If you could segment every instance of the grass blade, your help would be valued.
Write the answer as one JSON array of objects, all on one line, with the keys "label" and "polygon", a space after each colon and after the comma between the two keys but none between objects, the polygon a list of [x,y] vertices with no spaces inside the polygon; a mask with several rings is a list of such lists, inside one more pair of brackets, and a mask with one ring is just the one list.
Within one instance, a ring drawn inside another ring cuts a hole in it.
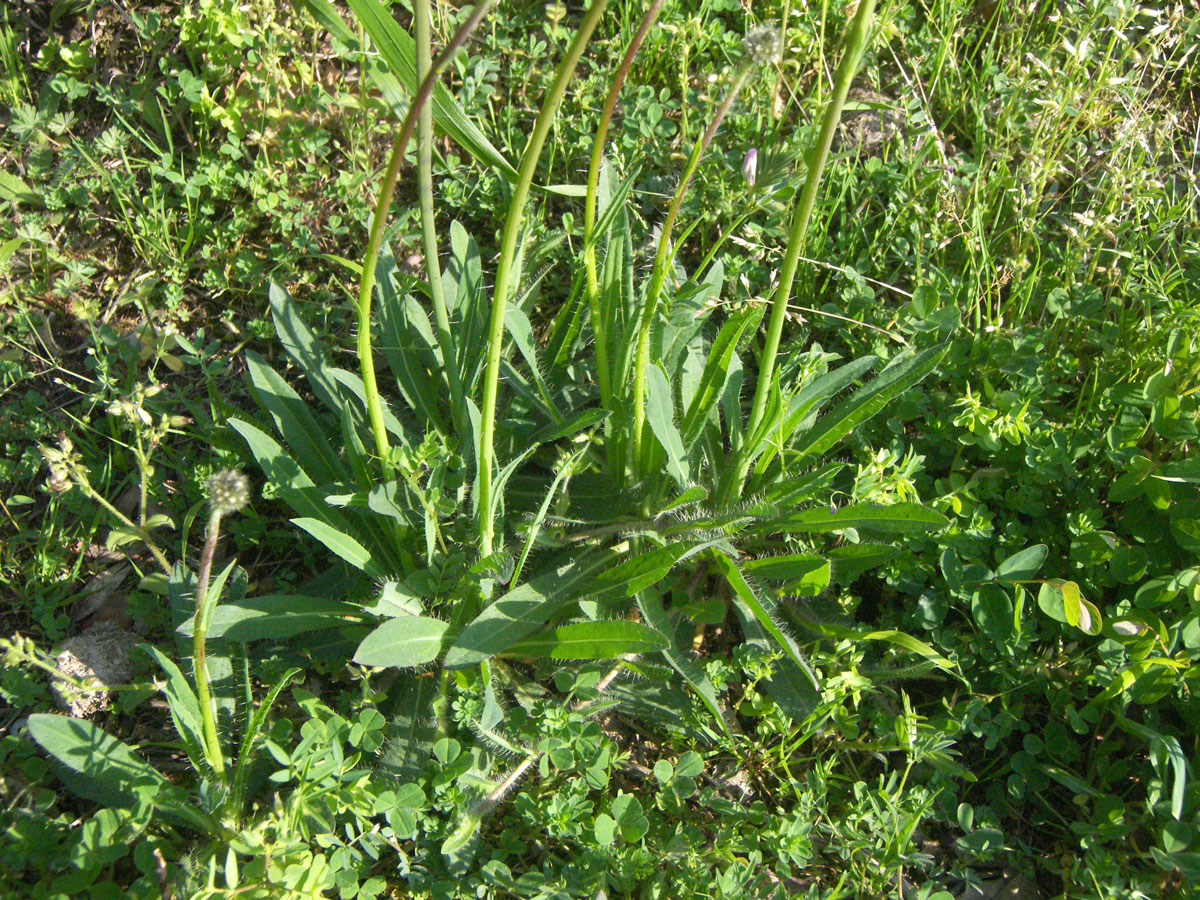
[{"label": "grass blade", "polygon": [[[418,89],[415,40],[392,18],[391,13],[376,0],[349,0],[349,5],[385,61],[392,75],[400,81],[411,97]],[[492,144],[461,108],[448,88],[439,83],[434,88],[431,100],[436,125],[476,159],[499,170],[510,182],[517,178],[517,171]],[[326,0],[302,0],[314,11],[328,5]],[[328,11],[322,10],[318,15],[327,26],[332,24]],[[350,42],[344,39],[337,29],[334,33],[347,44],[356,43],[351,32]]]}]

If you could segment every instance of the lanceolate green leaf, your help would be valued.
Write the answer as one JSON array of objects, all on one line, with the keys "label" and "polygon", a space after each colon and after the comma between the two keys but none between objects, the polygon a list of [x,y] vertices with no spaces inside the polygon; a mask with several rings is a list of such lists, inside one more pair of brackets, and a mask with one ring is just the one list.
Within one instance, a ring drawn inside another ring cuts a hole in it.
[{"label": "lanceolate green leaf", "polygon": [[580,411],[569,416],[561,423],[550,425],[532,437],[536,444],[549,443],[568,437],[600,424],[607,420],[611,414],[608,410],[593,408]]},{"label": "lanceolate green leaf", "polygon": [[316,512],[322,508],[316,497],[316,492],[307,490],[315,487],[314,483],[290,455],[271,437],[252,424],[231,418],[229,425],[242,436],[263,473],[274,487],[284,492],[284,500],[297,512],[311,511]]},{"label": "lanceolate green leaf", "polygon": [[834,548],[828,552],[831,568],[831,579],[836,582],[845,585],[850,583],[862,573],[885,563],[896,557],[900,552],[895,546],[883,544],[859,543]]},{"label": "lanceolate green leaf", "polygon": [[368,666],[403,668],[422,665],[436,659],[440,652],[443,639],[448,623],[427,617],[415,616],[401,616],[386,621],[369,634],[360,644],[354,656],[354,662]]},{"label": "lanceolate green leaf", "polygon": [[[294,0],[297,4],[308,9],[318,21],[339,41],[353,52],[361,50],[357,34],[349,27],[329,0]],[[410,94],[396,77],[387,69],[385,64],[375,60],[374,64],[368,64],[368,70],[372,81],[380,90],[386,102],[394,110],[399,110],[404,107]],[[331,258],[352,269],[357,263],[327,254],[317,254],[318,258]]]},{"label": "lanceolate green leaf", "polygon": [[401,673],[398,693],[386,728],[387,740],[380,752],[377,771],[401,783],[415,782],[424,764],[432,755],[432,748],[437,732],[433,705],[438,693],[437,678],[418,677],[415,673]]},{"label": "lanceolate green leaf", "polygon": [[938,653],[929,645],[903,632],[892,630],[878,630],[869,632],[856,634],[854,638],[860,640],[881,641],[890,643],[917,654],[934,663],[937,667],[947,671],[954,671],[954,665],[945,657]]},{"label": "lanceolate green leaf", "polygon": [[200,769],[205,758],[200,709],[195,693],[180,669],[172,660],[152,645],[143,643],[138,647],[155,659],[168,677],[163,691],[167,696],[170,715],[183,744],[188,757],[194,766]]},{"label": "lanceolate green leaf", "polygon": [[795,448],[802,456],[815,457],[825,453],[843,438],[933,371],[947,350],[945,345],[928,349],[917,354],[902,356],[866,385],[821,418],[813,428],[798,440]]},{"label": "lanceolate green leaf", "polygon": [[265,697],[258,705],[250,716],[243,733],[230,790],[230,801],[235,812],[240,810],[245,797],[246,785],[255,757],[253,750],[262,737],[262,732],[268,716],[280,694],[303,670],[296,666],[287,670],[272,686]]},{"label": "lanceolate green leaf", "polygon": [[448,872],[456,877],[464,875],[474,858],[477,836],[482,817],[481,812],[471,811],[460,819],[457,825],[442,843],[441,850]]},{"label": "lanceolate green leaf", "polygon": [[689,486],[689,473],[682,440],[674,422],[672,397],[670,384],[662,370],[656,365],[651,365],[647,371],[646,418],[655,436],[663,446],[667,456],[667,471],[679,486],[685,488]]},{"label": "lanceolate green leaf", "polygon": [[446,654],[444,665],[452,669],[475,665],[507,649],[510,645],[531,633],[588,590],[597,573],[613,562],[610,554],[599,554],[585,559],[563,559],[554,570],[537,576],[508,592],[469,623]]},{"label": "lanceolate green leaf", "polygon": [[373,522],[364,527],[364,533],[355,531],[347,516],[339,509],[326,503],[324,489],[316,486],[308,476],[276,440],[249,422],[230,419],[229,424],[245,441],[254,459],[280,498],[299,516],[315,518],[346,534],[358,533],[362,537],[378,532],[378,522]]},{"label": "lanceolate green leaf", "polygon": [[319,425],[302,399],[256,352],[247,351],[246,356],[248,375],[259,405],[270,414],[281,436],[298,459],[304,459],[307,472],[317,483],[329,483],[344,479],[345,469],[327,438],[325,429]]},{"label": "lanceolate green leaf", "polygon": [[509,655],[528,657],[548,657],[554,659],[596,659],[615,658],[628,654],[641,654],[661,650],[669,646],[667,638],[655,630],[639,623],[628,621],[596,621],[566,625],[528,637],[509,646],[505,653]]},{"label": "lanceolate green leaf", "polygon": [[[219,605],[213,610],[207,631],[208,637],[243,643],[266,639],[280,639],[310,631],[337,627],[351,621],[362,613],[361,608],[351,604],[296,595],[267,595]],[[193,623],[189,618],[176,631],[186,636],[191,636]]]},{"label": "lanceolate green leaf", "polygon": [[727,379],[731,358],[748,325],[757,321],[757,316],[748,313],[731,317],[722,327],[711,347],[694,397],[684,416],[681,429],[684,448],[690,450],[719,399]]},{"label": "lanceolate green leaf", "polygon": [[675,543],[662,547],[658,547],[624,560],[616,565],[600,573],[595,580],[599,588],[606,589],[621,586],[627,597],[653,585],[667,576],[673,566],[681,560],[689,551],[689,545],[684,543]]},{"label": "lanceolate green leaf", "polygon": [[541,362],[537,353],[532,326],[527,315],[517,305],[511,305],[505,311],[505,327],[513,342],[526,363],[528,372],[536,389],[535,403],[554,424],[563,422],[564,416],[557,406],[543,376]]},{"label": "lanceolate green leaf", "polygon": [[347,534],[318,519],[312,518],[296,518],[291,521],[307,532],[323,544],[332,552],[371,578],[384,579],[389,574],[373,558],[369,551]]},{"label": "lanceolate green leaf", "polygon": [[286,351],[299,366],[307,378],[311,388],[320,401],[333,411],[339,409],[342,401],[341,392],[329,376],[328,371],[331,367],[328,356],[304,321],[300,317],[293,300],[281,286],[271,283],[269,290],[269,301],[277,334]]},{"label": "lanceolate green leaf", "polygon": [[883,630],[865,631],[827,623],[808,622],[805,626],[813,631],[831,638],[858,641],[878,641],[892,644],[922,656],[944,671],[956,672],[954,664],[926,643],[903,632],[892,630]]},{"label": "lanceolate green leaf", "polygon": [[[685,654],[671,647],[667,647],[661,651],[670,666],[682,677],[701,699],[719,725],[726,737],[732,740],[732,735],[725,721],[712,684],[705,673]],[[671,629],[670,621],[659,600],[652,592],[644,592],[638,595],[638,608],[647,624],[660,633],[669,634]]]},{"label": "lanceolate green leaf", "polygon": [[0,171],[0,201],[9,202],[7,201],[22,202],[39,206],[43,204],[42,195],[32,190],[26,183],[16,176],[4,171]]},{"label": "lanceolate green leaf", "polygon": [[[337,367],[331,367],[328,372],[330,378],[342,392],[341,396],[344,398],[342,410],[349,409],[356,414],[354,421],[365,431],[369,427],[368,423],[367,404],[364,384],[359,374]],[[401,423],[385,404],[382,409],[383,422],[386,430],[402,444],[409,444],[408,437]]]},{"label": "lanceolate green leaf", "polygon": [[766,593],[758,591],[745,577],[734,561],[722,554],[714,554],[715,563],[733,589],[738,600],[746,606],[762,628],[788,657],[809,679],[814,687],[819,689],[815,678],[802,657],[794,640],[784,632],[778,622],[778,614],[774,607],[774,602]]},{"label": "lanceolate green leaf", "polygon": [[440,358],[438,345],[428,314],[413,297],[398,293],[393,277],[397,267],[390,249],[386,246],[381,249],[376,268],[377,316],[379,324],[379,344],[405,401],[421,418],[439,428],[445,427],[439,402],[446,396],[447,384],[441,370],[444,363]]},{"label": "lanceolate green leaf", "polygon": [[[786,657],[773,664],[771,677],[765,684],[768,695],[795,721],[800,722],[807,718],[820,702],[821,695],[808,674]],[[737,612],[746,643],[767,653],[773,653],[775,644],[746,605],[738,603],[733,606]]]},{"label": "lanceolate green leaf", "polygon": [[756,524],[752,530],[758,533],[803,533],[824,532],[852,528],[887,533],[908,534],[941,529],[949,524],[949,520],[939,512],[919,504],[901,503],[888,506],[861,504],[832,510],[822,507],[812,508]]},{"label": "lanceolate green leaf", "polygon": [[36,714],[29,717],[27,726],[31,737],[59,763],[72,773],[64,782],[74,794],[111,806],[132,807],[139,802],[147,802],[171,818],[197,830],[220,834],[222,827],[210,815],[192,806],[185,791],[169,782],[122,741],[109,735],[88,721],[49,714]]},{"label": "lanceolate green leaf", "polygon": [[[790,582],[802,580],[828,568],[829,562],[817,554],[807,553],[768,556],[753,560],[748,560],[741,563],[742,571],[755,577]],[[828,573],[823,580],[828,581]]]},{"label": "lanceolate green leaf", "polygon": [[811,420],[830,398],[851,385],[859,378],[871,370],[877,361],[875,356],[865,356],[849,362],[832,371],[808,380],[788,401],[776,433],[771,433],[771,440],[750,448],[752,454],[762,453],[755,467],[758,474],[763,474],[780,449],[791,439],[792,434]]}]

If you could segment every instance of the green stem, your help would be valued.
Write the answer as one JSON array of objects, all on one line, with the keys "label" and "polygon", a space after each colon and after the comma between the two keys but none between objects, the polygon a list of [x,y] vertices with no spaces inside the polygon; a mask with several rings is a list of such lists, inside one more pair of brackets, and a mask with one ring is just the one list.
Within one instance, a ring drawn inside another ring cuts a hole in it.
[{"label": "green stem", "polygon": [[[442,284],[434,207],[432,150],[433,138],[433,111],[429,103],[420,105],[417,127],[418,180],[424,255],[439,345],[450,398],[452,416],[456,432],[463,439],[469,434],[463,391]],[[424,79],[431,67],[431,28],[429,0],[414,0],[416,43],[416,66],[418,81]]]},{"label": "green stem", "polygon": [[628,48],[624,57],[613,78],[595,134],[587,181],[584,217],[584,256],[587,294],[594,337],[598,384],[602,406],[607,409],[613,408],[610,380],[606,324],[600,307],[594,230],[597,206],[598,178],[608,131],[619,93],[625,81],[635,56],[660,11],[663,0],[653,0]]},{"label": "green stem", "polygon": [[211,694],[210,682],[206,661],[206,637],[208,621],[208,592],[212,564],[219,536],[221,513],[215,508],[211,514],[206,534],[206,541],[201,558],[196,591],[196,607],[193,626],[193,667],[207,759],[217,777],[223,781],[225,777],[225,766],[216,726],[216,713]]},{"label": "green stem", "polygon": [[418,87],[394,144],[372,219],[367,248],[364,258],[357,308],[357,322],[358,330],[357,353],[364,386],[365,398],[377,453],[385,480],[391,476],[390,447],[385,428],[372,355],[370,321],[377,262],[382,243],[385,224],[407,145],[415,127],[420,109],[425,105],[442,70],[480,22],[495,0],[480,0],[472,14],[434,61]]},{"label": "green stem", "polygon": [[500,362],[503,348],[505,315],[518,238],[524,215],[524,206],[530,190],[538,161],[567,86],[587,44],[607,5],[607,0],[594,0],[578,30],[568,52],[559,65],[554,82],[544,102],[524,152],[503,232],[489,324],[487,359],[481,414],[482,419],[479,445],[477,509],[480,549],[483,556],[491,555],[494,538],[494,524],[492,512],[492,471],[494,460],[494,433]]},{"label": "green stem", "polygon": [[643,436],[645,416],[645,393],[646,373],[649,363],[649,337],[671,257],[671,236],[683,199],[700,160],[716,134],[724,118],[755,67],[743,62],[710,124],[693,149],[680,184],[673,198],[661,231],[650,282],[640,318],[636,341],[633,394],[634,404],[633,431],[633,458],[637,467],[643,465]]},{"label": "green stem", "polygon": [[[760,357],[756,388],[746,435],[752,435],[761,425],[770,391],[788,303],[801,252],[804,247],[809,221],[822,175],[850,86],[868,42],[876,0],[861,0],[847,33],[846,48],[835,78],[835,88],[826,110],[816,143],[810,154],[807,175],[789,235],[788,244],[772,306],[765,342]],[[733,491],[740,493],[753,448],[748,440],[735,470],[737,475],[728,484],[727,493]]]},{"label": "green stem", "polygon": [[84,494],[99,504],[140,538],[164,572],[169,576],[171,572],[171,566],[164,554],[152,540],[148,530],[138,525],[120,511],[105,498],[93,489],[87,479],[76,477],[75,482]]}]

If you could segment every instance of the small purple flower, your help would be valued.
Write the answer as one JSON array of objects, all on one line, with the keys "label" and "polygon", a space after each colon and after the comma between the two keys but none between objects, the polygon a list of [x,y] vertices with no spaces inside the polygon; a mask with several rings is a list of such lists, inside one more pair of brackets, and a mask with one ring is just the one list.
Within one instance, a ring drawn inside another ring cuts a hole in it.
[{"label": "small purple flower", "polygon": [[746,153],[742,165],[742,173],[746,182],[750,187],[754,186],[756,181],[757,163],[758,154],[756,148],[750,148]]}]

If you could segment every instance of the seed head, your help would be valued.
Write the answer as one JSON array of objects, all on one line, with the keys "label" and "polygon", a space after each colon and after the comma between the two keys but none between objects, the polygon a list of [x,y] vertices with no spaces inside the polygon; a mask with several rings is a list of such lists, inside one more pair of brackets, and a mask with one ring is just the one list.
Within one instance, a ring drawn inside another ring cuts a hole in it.
[{"label": "seed head", "polygon": [[214,474],[208,479],[209,501],[213,510],[222,515],[233,513],[245,506],[250,501],[249,479],[238,470],[226,469]]},{"label": "seed head", "polygon": [[755,27],[743,37],[743,51],[742,64],[759,67],[774,63],[780,57],[780,32],[774,24],[766,24]]}]

